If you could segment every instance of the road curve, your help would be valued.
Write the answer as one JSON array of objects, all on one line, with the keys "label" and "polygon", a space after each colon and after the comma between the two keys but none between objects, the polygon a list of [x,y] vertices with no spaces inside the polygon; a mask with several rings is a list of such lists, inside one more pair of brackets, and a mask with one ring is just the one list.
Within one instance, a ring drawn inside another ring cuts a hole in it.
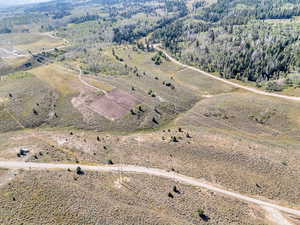
[{"label": "road curve", "polygon": [[187,65],[180,62],[168,54],[165,50],[161,48],[159,44],[157,44],[153,46],[156,50],[161,51],[165,54],[167,58],[176,64],[188,69],[190,69],[200,73],[211,78],[222,82],[235,87],[242,89],[258,94],[268,96],[285,99],[287,100],[300,101],[300,97],[296,97],[283,95],[274,93],[271,93],[259,90],[255,88],[249,87],[235,83],[225,79],[218,77],[206,72],[192,66]]},{"label": "road curve", "polygon": [[81,68],[78,68],[79,73],[78,74],[78,78],[81,83],[86,86],[97,91],[101,91],[105,93],[106,94],[107,94],[106,91],[101,89],[89,84],[89,83],[82,79],[82,72]]},{"label": "road curve", "polygon": [[92,166],[76,164],[59,164],[39,163],[11,161],[0,161],[0,168],[13,169],[28,169],[36,170],[55,169],[71,169],[75,170],[79,166],[84,170],[88,171],[111,172],[116,172],[135,173],[146,174],[155,176],[162,177],[180,182],[186,184],[207,189],[224,195],[230,197],[234,198],[251,203],[256,204],[264,208],[271,208],[283,212],[295,215],[300,217],[300,210],[293,209],[281,206],[264,201],[260,200],[237,193],[225,190],[217,187],[204,181],[176,173],[160,169],[143,167],[131,165],[124,165],[102,166]]}]

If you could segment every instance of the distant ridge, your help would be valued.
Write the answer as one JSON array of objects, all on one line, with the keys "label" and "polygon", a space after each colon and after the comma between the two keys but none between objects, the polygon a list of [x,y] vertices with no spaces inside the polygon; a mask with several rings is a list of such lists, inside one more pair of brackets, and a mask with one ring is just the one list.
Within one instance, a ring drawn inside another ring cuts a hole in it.
[{"label": "distant ridge", "polygon": [[10,1],[4,0],[0,0],[0,8],[2,8],[12,6],[24,5],[28,4],[32,4],[45,2],[52,1],[50,0],[14,0]]}]

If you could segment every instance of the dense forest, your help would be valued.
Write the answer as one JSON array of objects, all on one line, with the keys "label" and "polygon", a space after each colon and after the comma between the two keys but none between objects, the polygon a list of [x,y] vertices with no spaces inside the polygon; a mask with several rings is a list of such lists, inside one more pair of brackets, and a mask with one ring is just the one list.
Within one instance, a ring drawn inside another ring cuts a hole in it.
[{"label": "dense forest", "polygon": [[[150,16],[158,17],[154,24],[146,20],[146,21],[139,20],[133,23],[127,24],[114,28],[114,37],[113,41],[117,43],[128,42],[132,43],[142,37],[144,37],[149,33],[159,28],[163,28],[167,25],[188,14],[188,10],[184,1],[176,1],[164,0],[160,6],[148,6],[142,5],[144,3],[139,2],[141,5],[138,9],[134,9],[137,7],[128,7],[128,4],[122,6],[129,8],[132,8],[134,10],[129,10],[123,13],[119,13],[118,9],[114,8],[111,12],[116,15],[111,15],[111,17],[119,15],[125,18],[131,18],[135,15],[141,13],[146,13],[147,17],[151,20]],[[160,18],[160,14],[158,12],[163,9],[166,14]]]},{"label": "dense forest", "polygon": [[200,10],[195,16],[196,18],[211,22],[219,22],[222,24],[233,25],[247,23],[251,19],[289,19],[300,14],[300,9],[299,0],[269,0],[265,1],[259,0],[218,0],[217,3],[213,4],[209,7],[205,7]]},{"label": "dense forest", "polygon": [[187,63],[197,66],[209,72],[217,72],[221,77],[256,82],[259,86],[263,85],[272,90],[279,90],[283,88],[278,86],[291,85],[291,80],[287,75],[293,72],[298,72],[300,63],[299,54],[299,36],[300,28],[296,16],[300,16],[300,1],[289,0],[281,1],[260,1],[238,0],[234,1],[224,0],[220,0],[216,3],[209,5],[201,1],[194,3],[190,15],[158,30],[156,30],[152,36],[153,42],[162,42],[163,46],[169,50],[173,55]]}]

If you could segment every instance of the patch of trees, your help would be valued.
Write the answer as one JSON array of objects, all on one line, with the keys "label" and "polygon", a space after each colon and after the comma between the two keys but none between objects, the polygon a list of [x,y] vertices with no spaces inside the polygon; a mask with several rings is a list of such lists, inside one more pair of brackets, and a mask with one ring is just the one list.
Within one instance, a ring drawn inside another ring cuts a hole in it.
[{"label": "patch of trees", "polygon": [[137,40],[148,35],[150,33],[157,29],[158,29],[172,23],[173,22],[177,19],[177,17],[167,18],[164,17],[156,22],[156,24],[145,29],[139,29],[141,28],[141,24],[140,23],[124,25],[113,29],[114,35],[113,42],[120,44],[124,42],[132,43]]},{"label": "patch of trees", "polygon": [[100,17],[98,15],[94,15],[86,14],[86,15],[79,17],[75,17],[71,18],[69,22],[71,23],[78,24],[83,23],[89,21],[94,21],[99,19]]},{"label": "patch of trees", "polygon": [[166,57],[162,51],[160,51],[152,57],[152,61],[157,65],[159,65],[164,61],[162,60],[166,60]]},{"label": "patch of trees", "polygon": [[120,57],[116,54],[114,49],[112,49],[112,55],[114,56],[117,61],[123,62],[124,60],[124,59]]},{"label": "patch of trees", "polygon": [[265,89],[268,91],[272,92],[281,91],[283,90],[283,86],[278,83],[279,82],[273,81],[269,81],[271,82],[267,82]]},{"label": "patch of trees", "polygon": [[207,3],[208,2],[204,1],[200,0],[202,1],[197,1],[192,4],[194,5],[192,5],[194,10],[205,6]]},{"label": "patch of trees", "polygon": [[178,12],[179,10],[179,16],[182,17],[188,14],[188,10],[186,5],[184,1],[180,0],[172,1],[169,0],[165,1],[165,6],[168,12]]},{"label": "patch of trees", "polygon": [[54,11],[54,15],[53,13],[52,19],[60,19],[66,16],[72,15],[71,14],[71,13],[67,11],[56,11],[55,13]]},{"label": "patch of trees", "polygon": [[137,42],[137,48],[143,51],[149,52],[153,52],[154,51],[153,44],[152,46],[147,38],[145,40],[145,44],[142,42]]},{"label": "patch of trees", "polygon": [[12,31],[10,28],[6,27],[2,28],[0,28],[0,34],[5,34],[13,32]]},{"label": "patch of trees", "polygon": [[140,13],[144,13],[148,15],[155,14],[155,11],[161,7],[153,5],[155,6],[144,5],[140,4],[139,7],[135,7],[135,5],[131,2],[124,2],[123,5],[122,9],[127,8],[127,9],[129,8],[131,10],[126,10],[119,13],[118,11],[119,10],[114,7],[110,11],[110,17],[120,16],[124,18],[129,19],[133,17],[135,15]]},{"label": "patch of trees", "polygon": [[171,45],[168,45],[173,42],[178,42],[180,39],[184,31],[184,25],[183,21],[176,21],[175,23],[171,24],[168,26],[163,27],[155,32],[153,33],[152,37],[154,40],[158,40],[163,41],[163,42],[167,48]]},{"label": "patch of trees", "polygon": [[[274,79],[278,79],[288,73],[293,59],[292,46],[298,41],[298,37],[292,34],[286,37],[273,34],[268,32],[264,33],[258,33],[256,29],[268,29],[268,26],[263,25],[259,25],[250,30],[248,27],[244,27],[236,32],[229,38],[218,38],[217,33],[212,30],[212,32],[208,34],[209,41],[205,44],[200,43],[198,47],[195,43],[198,54],[184,55],[192,62],[198,61],[201,65],[202,68],[210,72],[219,72],[222,77],[259,82]],[[224,34],[229,33],[225,31]],[[224,43],[226,40],[226,46]],[[214,44],[209,44],[210,42]]]}]

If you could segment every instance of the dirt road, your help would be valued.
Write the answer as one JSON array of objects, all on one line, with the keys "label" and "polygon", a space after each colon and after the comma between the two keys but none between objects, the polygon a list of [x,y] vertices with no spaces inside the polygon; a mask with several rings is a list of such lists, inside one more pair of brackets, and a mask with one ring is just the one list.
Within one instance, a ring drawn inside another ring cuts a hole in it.
[{"label": "dirt road", "polygon": [[[59,169],[70,169],[75,170],[79,166],[84,170],[88,171],[111,172],[116,172],[137,173],[151,175],[155,176],[162,177],[180,182],[186,184],[207,189],[223,195],[241,200],[247,202],[256,204],[260,206],[265,209],[268,209],[268,212],[276,218],[278,224],[287,224],[287,220],[277,211],[279,211],[294,215],[300,217],[300,210],[293,209],[281,206],[264,201],[253,198],[237,193],[225,190],[217,187],[204,181],[199,180],[194,178],[160,169],[143,167],[131,165],[125,165],[103,166],[93,166],[74,164],[60,164],[38,163],[10,161],[0,161],[0,167],[8,169],[30,169],[34,170]],[[278,218],[282,218],[282,221],[278,221]]]},{"label": "dirt road", "polygon": [[273,208],[265,207],[263,207],[269,215],[268,216],[271,221],[278,224],[283,225],[293,225],[288,221],[287,220],[287,219],[283,217],[281,213]]}]

